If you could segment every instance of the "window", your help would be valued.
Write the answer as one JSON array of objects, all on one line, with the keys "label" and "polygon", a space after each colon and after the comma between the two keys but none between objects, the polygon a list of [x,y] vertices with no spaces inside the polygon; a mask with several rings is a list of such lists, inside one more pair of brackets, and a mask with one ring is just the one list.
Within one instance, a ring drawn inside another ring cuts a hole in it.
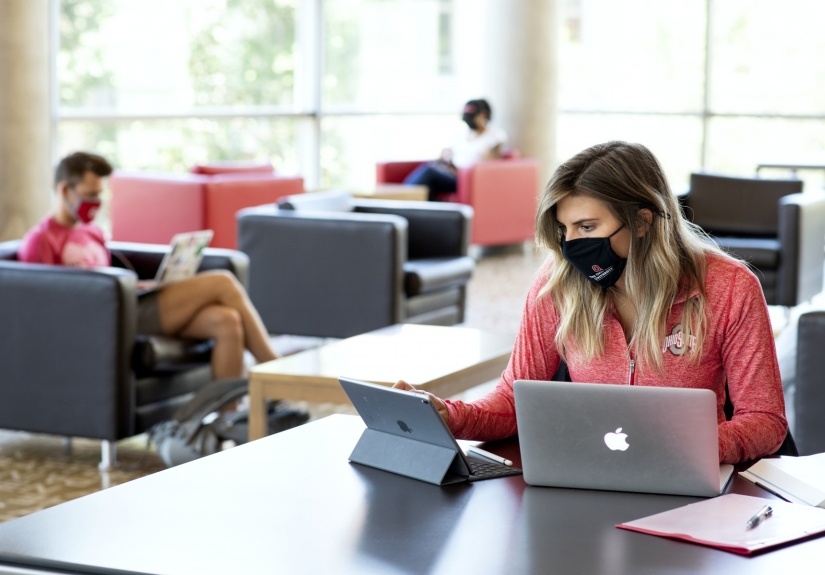
[{"label": "window", "polygon": [[[483,3],[473,0],[55,0],[60,6],[58,69],[58,147],[61,154],[77,149],[97,150],[123,168],[186,171],[195,163],[217,160],[270,160],[279,171],[302,173],[308,187],[368,187],[374,182],[374,163],[379,160],[432,158],[453,141],[464,101],[482,96]],[[664,3],[653,0],[563,0],[560,4],[558,159],[563,159],[596,142],[619,139],[645,142],[661,159],[675,190],[686,186],[690,172],[701,169],[750,176],[759,163],[825,164],[825,58],[825,38],[817,30],[825,15],[825,4],[817,0],[688,0]],[[800,172],[808,189],[821,187],[825,172]]]},{"label": "window", "polygon": [[[687,186],[690,172],[701,170],[752,177],[759,163],[825,164],[825,101],[819,96],[825,92],[825,60],[819,57],[825,49],[825,41],[817,28],[825,15],[825,5],[815,0],[727,0],[723,1],[691,0],[664,4],[653,0],[567,0],[562,4],[560,46],[560,110],[558,138],[559,159],[567,157],[589,145],[614,138],[646,143],[661,160],[675,190]],[[822,187],[823,172],[800,172],[808,190]],[[787,174],[764,174],[781,177]]]},{"label": "window", "polygon": [[320,160],[323,185],[365,187],[373,184],[376,160],[436,158],[443,148],[451,144],[459,130],[461,110],[465,101],[479,96],[480,70],[471,56],[467,62],[454,58],[454,45],[472,49],[480,42],[476,32],[481,12],[474,0],[337,0],[324,3],[322,119]]},{"label": "window", "polygon": [[271,160],[281,171],[298,172],[296,137],[296,121],[292,117],[177,117],[161,119],[125,119],[65,120],[60,123],[58,134],[61,151],[67,153],[73,150],[94,150],[112,160],[116,166],[126,169],[142,169],[184,172],[199,163],[224,160]]},{"label": "window", "polygon": [[302,173],[308,188],[335,186],[368,187],[374,182],[374,163],[384,158],[434,158],[453,138],[463,102],[478,95],[479,66],[462,67],[455,59],[457,42],[474,43],[479,9],[472,0],[60,0],[58,71],[58,148],[61,155],[80,148],[107,155],[119,168],[185,171],[197,163],[219,160],[270,160],[278,171]]},{"label": "window", "polygon": [[279,169],[296,171],[295,124],[301,119],[289,115],[294,101],[295,0],[236,0],[229,2],[213,0],[62,0],[58,59],[59,103],[58,143],[61,154],[77,149],[95,150],[112,159],[119,168],[185,170],[195,163],[223,159],[271,159]]},{"label": "window", "polygon": [[[825,72],[825,61],[821,56],[825,50],[825,42],[819,24],[825,17],[825,4],[816,0],[760,1],[727,0],[712,4],[709,92],[709,106],[713,113],[708,124],[708,150],[706,164],[712,170],[749,174],[759,164],[825,164]],[[825,175],[822,171],[800,171],[798,175],[805,180],[806,190],[822,188]],[[788,177],[788,172],[765,173],[766,177]]]}]

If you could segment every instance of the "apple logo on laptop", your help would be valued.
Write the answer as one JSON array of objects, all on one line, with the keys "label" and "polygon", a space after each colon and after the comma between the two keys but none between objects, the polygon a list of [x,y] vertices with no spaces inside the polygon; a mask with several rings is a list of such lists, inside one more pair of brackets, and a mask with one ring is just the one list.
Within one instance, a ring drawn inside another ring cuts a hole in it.
[{"label": "apple logo on laptop", "polygon": [[623,433],[621,427],[616,430],[616,431],[605,434],[604,441],[607,446],[610,450],[614,450],[624,451],[629,448],[629,444],[626,442],[627,434]]},{"label": "apple logo on laptop", "polygon": [[412,429],[408,427],[406,423],[398,419],[397,423],[402,431],[406,433],[412,433],[413,431]]}]

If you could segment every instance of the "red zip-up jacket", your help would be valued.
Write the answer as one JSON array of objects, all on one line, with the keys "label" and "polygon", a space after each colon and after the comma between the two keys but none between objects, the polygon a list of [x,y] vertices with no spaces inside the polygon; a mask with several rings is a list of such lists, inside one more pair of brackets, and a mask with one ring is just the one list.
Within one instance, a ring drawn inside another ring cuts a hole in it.
[{"label": "red zip-up jacket", "polygon": [[[698,364],[684,355],[690,342],[683,341],[680,321],[685,300],[697,293],[682,293],[673,303],[667,322],[667,334],[662,343],[664,374],[631,363],[634,350],[629,351],[623,330],[615,314],[608,312],[604,328],[604,353],[587,363],[572,341],[565,346],[571,381],[594,383],[711,389],[716,392],[720,463],[734,463],[750,460],[773,453],[783,443],[787,428],[783,394],[772,330],[764,297],[757,278],[742,263],[710,253],[707,257],[706,295],[709,314],[701,358]],[[511,359],[494,391],[476,402],[446,401],[450,429],[459,439],[496,440],[514,435],[517,430],[513,386],[514,380],[550,380],[562,361],[553,342],[560,318],[549,294],[537,301],[538,293],[546,283],[550,266],[543,266],[529,293]],[[726,380],[735,411],[732,420],[725,422],[724,409]]]}]

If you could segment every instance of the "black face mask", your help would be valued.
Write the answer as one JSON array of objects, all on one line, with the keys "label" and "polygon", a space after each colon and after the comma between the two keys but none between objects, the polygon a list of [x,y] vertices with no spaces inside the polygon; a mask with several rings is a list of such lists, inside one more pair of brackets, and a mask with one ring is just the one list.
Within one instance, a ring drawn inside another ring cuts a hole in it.
[{"label": "black face mask", "polygon": [[569,241],[561,240],[563,256],[569,263],[586,277],[592,283],[604,288],[612,287],[618,280],[622,274],[627,262],[626,258],[619,257],[612,249],[610,239],[624,227],[623,225],[609,236],[604,238],[583,238]]}]

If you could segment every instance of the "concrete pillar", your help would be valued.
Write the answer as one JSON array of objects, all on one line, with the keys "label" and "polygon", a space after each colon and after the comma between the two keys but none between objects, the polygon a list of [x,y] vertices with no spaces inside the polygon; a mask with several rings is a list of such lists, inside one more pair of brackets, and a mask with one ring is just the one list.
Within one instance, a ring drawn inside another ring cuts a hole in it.
[{"label": "concrete pillar", "polygon": [[524,156],[537,158],[540,163],[540,187],[544,187],[555,167],[555,143],[557,96],[557,0],[485,0],[484,23],[484,93],[493,108],[494,122],[505,129],[510,139],[510,145],[520,150]]},{"label": "concrete pillar", "polygon": [[48,211],[51,186],[51,134],[52,130],[50,98],[51,73],[50,60],[50,32],[51,0],[0,0],[0,241],[18,238]]}]

